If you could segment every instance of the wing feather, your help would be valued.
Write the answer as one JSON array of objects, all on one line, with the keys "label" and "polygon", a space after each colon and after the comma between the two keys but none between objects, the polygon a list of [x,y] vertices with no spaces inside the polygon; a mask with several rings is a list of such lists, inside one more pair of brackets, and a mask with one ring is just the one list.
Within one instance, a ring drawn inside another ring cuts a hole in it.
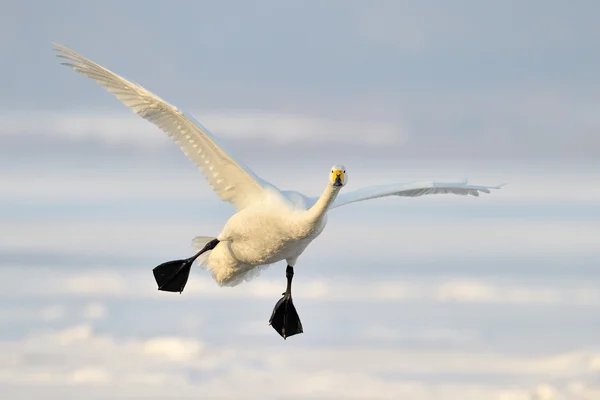
[{"label": "wing feather", "polygon": [[61,64],[69,67],[95,81],[112,94],[135,113],[160,128],[179,146],[183,153],[197,165],[213,189],[222,200],[229,202],[239,210],[260,199],[264,196],[266,188],[275,186],[260,178],[240,162],[235,160],[209,131],[185,112],[168,103],[136,83],[129,81],[60,44],[54,44],[54,48],[58,53],[57,57],[67,60]]},{"label": "wing feather", "polygon": [[504,185],[496,186],[485,186],[471,185],[466,181],[456,183],[427,181],[425,182],[401,183],[386,185],[365,187],[357,190],[339,194],[330,208],[335,208],[346,204],[383,197],[391,196],[414,197],[436,194],[448,194],[479,196],[480,192],[487,193],[494,189],[499,189]]}]

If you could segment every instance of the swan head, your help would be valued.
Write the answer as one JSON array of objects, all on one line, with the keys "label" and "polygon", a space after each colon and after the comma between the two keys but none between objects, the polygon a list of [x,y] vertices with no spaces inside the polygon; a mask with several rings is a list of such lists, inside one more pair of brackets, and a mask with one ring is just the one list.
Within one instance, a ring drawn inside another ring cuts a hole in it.
[{"label": "swan head", "polygon": [[337,164],[332,167],[330,173],[330,182],[334,187],[339,188],[343,187],[347,182],[347,176],[345,166]]}]

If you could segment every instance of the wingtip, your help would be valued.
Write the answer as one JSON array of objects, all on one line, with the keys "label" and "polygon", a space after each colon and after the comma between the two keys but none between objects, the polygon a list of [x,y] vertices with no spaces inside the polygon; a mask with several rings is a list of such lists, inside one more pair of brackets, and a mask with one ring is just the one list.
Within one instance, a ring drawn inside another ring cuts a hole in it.
[{"label": "wingtip", "polygon": [[57,56],[61,56],[60,55],[65,53],[72,52],[68,47],[57,42],[51,42],[52,48],[55,52],[61,53],[62,54],[57,54]]},{"label": "wingtip", "polygon": [[64,55],[64,49],[65,51],[66,47],[58,43],[54,42],[52,42],[52,51],[53,51],[58,54],[55,54],[55,56],[60,57],[63,53]]}]

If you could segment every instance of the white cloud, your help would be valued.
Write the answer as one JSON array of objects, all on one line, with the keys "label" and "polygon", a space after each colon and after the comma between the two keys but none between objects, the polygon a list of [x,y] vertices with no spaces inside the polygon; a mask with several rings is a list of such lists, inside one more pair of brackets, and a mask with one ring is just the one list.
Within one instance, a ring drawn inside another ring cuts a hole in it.
[{"label": "white cloud", "polygon": [[[563,282],[539,282],[535,284],[525,284],[513,279],[479,279],[438,277],[364,281],[359,279],[342,281],[330,278],[296,280],[294,290],[299,299],[320,301],[357,301],[409,303],[413,302],[434,303],[552,305],[572,305],[583,306],[600,305],[600,286],[586,280]],[[134,299],[153,298],[165,301],[179,301],[180,296],[170,296],[158,291],[150,272],[120,272],[116,269],[97,272],[54,271],[50,273],[44,269],[28,268],[26,272],[16,268],[4,268],[5,275],[23,283],[17,288],[6,288],[0,295],[5,298],[14,296],[49,297],[59,296],[88,298],[100,296],[105,299]],[[283,284],[281,280],[259,277],[252,281],[233,288],[219,287],[205,271],[196,269],[190,277],[184,293],[186,299],[203,298],[273,299],[280,294]],[[70,283],[75,281],[100,282],[97,286],[85,284],[74,291]],[[119,282],[115,285],[104,286],[101,282]],[[186,321],[198,326],[198,321]]]},{"label": "white cloud", "polygon": [[121,274],[115,271],[103,271],[101,272],[93,272],[85,274],[80,274],[66,275],[61,282],[59,291],[64,293],[75,294],[84,294],[88,295],[96,293],[97,294],[114,294],[121,293],[126,290],[126,285]]},{"label": "white cloud", "polygon": [[[343,190],[347,192],[368,186],[404,182],[434,181],[455,182],[468,178],[471,184],[495,186],[507,182],[503,188],[481,196],[476,199],[453,195],[424,196],[414,199],[391,197],[356,204],[347,207],[362,207],[393,202],[399,207],[415,204],[467,204],[473,207],[492,205],[538,205],[597,204],[600,200],[599,171],[592,166],[583,164],[579,166],[557,170],[557,165],[533,164],[527,165],[494,163],[483,168],[479,166],[460,166],[446,161],[412,163],[403,161],[386,168],[377,163],[375,168],[356,160],[345,163],[349,173],[349,183]],[[219,201],[201,173],[191,162],[186,165],[158,165],[150,159],[134,165],[116,164],[71,168],[48,165],[39,166],[34,159],[28,164],[0,176],[0,198],[7,202],[42,204],[54,204],[79,202],[83,204],[134,201],[141,203],[153,201]],[[300,168],[280,168],[253,163],[250,167],[263,178],[285,190],[290,189],[297,190],[311,196],[319,196],[326,182],[329,165],[324,163],[309,163],[296,160]],[[547,169],[542,173],[536,169]]]},{"label": "white cloud", "polygon": [[95,320],[107,318],[106,317],[108,313],[107,309],[105,305],[99,302],[90,302],[84,307],[83,312],[84,317],[91,320]]},{"label": "white cloud", "polygon": [[[447,218],[442,220],[428,219],[419,220],[397,215],[368,214],[364,212],[356,216],[348,209],[333,211],[329,217],[328,225],[320,237],[312,243],[303,258],[304,262],[318,256],[341,260],[360,259],[389,264],[408,261],[416,258],[438,260],[454,257],[536,256],[598,255],[597,239],[600,234],[600,225],[595,221],[516,220]],[[229,216],[218,218],[207,213],[196,217],[157,217],[131,216],[124,222],[121,217],[109,218],[102,216],[72,217],[67,219],[55,218],[41,218],[30,220],[13,219],[3,222],[3,227],[12,234],[4,238],[0,250],[12,252],[58,252],[89,257],[98,255],[159,257],[183,255],[190,253],[192,238],[198,235],[217,236]],[[330,246],[333,240],[344,244],[343,253],[333,254]],[[78,286],[95,285],[95,282],[72,282],[71,287],[76,291]],[[368,254],[364,250],[364,244],[368,244]]]},{"label": "white cloud", "polygon": [[600,398],[600,387],[597,385],[592,383],[581,381],[570,382],[567,386],[567,390],[563,392],[566,395],[570,395],[574,398],[585,400],[595,400]]},{"label": "white cloud", "polygon": [[160,357],[166,360],[179,362],[191,360],[198,357],[203,348],[202,344],[198,341],[194,339],[188,339],[184,340],[179,338],[169,337],[159,337],[150,339],[144,342],[142,350],[144,354]]},{"label": "white cloud", "polygon": [[[329,142],[333,141],[358,142],[378,145],[401,144],[408,135],[407,128],[394,121],[371,121],[346,119],[344,120],[306,115],[276,114],[264,112],[235,111],[194,115],[205,127],[218,136],[228,140],[239,138],[254,140],[269,140],[278,145],[302,142]],[[23,112],[0,115],[0,136],[27,135],[46,135],[80,141],[86,139],[96,139],[111,145],[127,144],[142,148],[156,148],[170,142],[166,134],[155,126],[132,113],[108,114],[61,114],[36,111],[34,115]]]},{"label": "white cloud", "polygon": [[98,384],[108,384],[112,382],[112,377],[109,372],[107,372],[105,368],[98,366],[89,366],[85,367],[79,368],[70,373],[69,380],[75,384],[95,385]]},{"label": "white cloud", "polygon": [[[368,153],[370,158],[396,162],[400,160],[439,159],[463,160],[518,159],[526,162],[543,158],[546,162],[592,160],[600,145],[596,133],[600,124],[600,119],[594,111],[599,107],[597,99],[579,91],[564,92],[564,87],[543,87],[501,89],[464,93],[459,92],[441,93],[424,90],[405,94],[396,99],[361,96],[344,99],[339,111],[304,110],[293,113],[272,108],[263,110],[233,109],[195,113],[198,120],[227,144],[252,147],[249,157],[261,157],[265,148],[294,157],[298,146],[304,147],[300,160],[313,159],[313,155],[362,159]],[[19,142],[23,157],[27,157],[27,151],[40,152],[34,141],[40,135],[54,141],[57,149],[61,144],[85,144],[85,154],[96,155],[99,144],[110,146],[127,146],[137,154],[151,154],[155,151],[175,148],[168,137],[155,126],[116,104],[113,113],[61,113],[38,110],[34,112],[18,111],[0,113],[0,140],[4,147]]]},{"label": "white cloud", "polygon": [[55,322],[63,320],[68,316],[68,310],[63,304],[49,304],[41,307],[21,306],[5,306],[0,308],[0,322],[9,324],[38,321],[49,322]]},{"label": "white cloud", "polygon": [[78,326],[74,326],[59,332],[57,335],[53,336],[61,346],[66,346],[76,342],[84,341],[85,340],[91,338],[92,334],[93,334],[91,326],[87,325],[80,325]]},{"label": "white cloud", "polygon": [[560,399],[558,390],[554,387],[550,385],[546,384],[540,384],[535,388],[532,400],[556,400]]},{"label": "white cloud", "polygon": [[[402,223],[400,219],[387,218],[387,225],[380,219],[362,222],[361,229],[355,229],[356,221],[330,217],[328,231],[323,233],[320,241],[312,244],[314,251],[325,251],[325,245],[334,238],[342,243],[346,243],[350,246],[368,243],[371,260],[380,260],[384,257],[396,257],[396,261],[387,261],[387,263],[398,263],[405,259],[422,258],[435,260],[459,256],[463,258],[486,256],[520,256],[533,255],[540,256],[598,254],[597,239],[600,227],[595,221],[583,222],[562,221],[492,220],[463,220],[459,219],[438,221],[426,220],[420,222],[414,221]],[[368,257],[362,253],[356,252],[353,257]],[[345,248],[344,252],[353,252]]]},{"label": "white cloud", "polygon": [[[147,339],[120,339],[110,335],[96,333],[88,327],[77,326],[61,331],[36,332],[27,337],[0,341],[0,388],[9,395],[28,387],[29,397],[64,393],[60,388],[69,388],[70,394],[64,398],[78,398],[77,385],[90,391],[90,398],[123,398],[134,395],[168,398],[176,386],[180,397],[197,394],[202,389],[203,396],[213,398],[278,397],[291,393],[297,398],[329,399],[333,398],[364,399],[386,399],[409,398],[419,400],[440,399],[480,400],[531,399],[534,394],[547,397],[551,394],[584,396],[600,389],[588,377],[591,371],[588,360],[599,355],[586,349],[569,352],[526,355],[456,350],[426,349],[414,350],[390,347],[368,348],[347,347],[329,348],[319,346],[307,347],[290,340],[278,344],[286,347],[285,352],[276,351],[274,347],[236,345],[220,346],[206,346],[198,340],[181,337],[151,337]],[[62,362],[35,365],[27,362],[25,356],[41,356],[59,358]],[[511,385],[480,381],[479,376],[491,375],[515,380]],[[455,373],[467,377],[456,383],[452,377]],[[204,374],[201,382],[190,377],[198,373]],[[65,342],[63,338],[77,336],[77,340]]]},{"label": "white cloud", "polygon": [[468,345],[480,340],[479,334],[476,331],[441,328],[419,329],[414,329],[408,330],[404,327],[398,328],[382,325],[371,325],[361,330],[362,335],[368,338],[380,341],[393,340],[399,340],[418,341],[419,343],[428,342],[449,342],[453,344]]},{"label": "white cloud", "polygon": [[66,310],[64,306],[58,305],[48,306],[41,309],[40,313],[43,320],[48,321],[55,321],[63,319],[66,315]]}]

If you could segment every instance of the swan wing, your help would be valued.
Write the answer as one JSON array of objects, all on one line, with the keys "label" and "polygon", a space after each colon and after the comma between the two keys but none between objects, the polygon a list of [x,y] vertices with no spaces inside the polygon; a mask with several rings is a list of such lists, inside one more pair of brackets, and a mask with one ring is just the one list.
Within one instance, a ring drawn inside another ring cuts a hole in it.
[{"label": "swan wing", "polygon": [[274,186],[258,177],[248,168],[233,158],[210,132],[188,114],[167,102],[135,83],[131,82],[60,44],[54,44],[54,49],[58,52],[57,56],[66,60],[63,64],[97,82],[138,115],[159,127],[179,146],[183,153],[197,165],[221,200],[231,203],[236,209],[241,210],[253,202],[261,199],[267,187],[273,188]]},{"label": "swan wing", "polygon": [[347,204],[367,200],[389,196],[418,197],[423,195],[442,194],[450,194],[479,196],[479,192],[488,193],[494,189],[499,189],[504,185],[494,186],[485,186],[471,185],[466,181],[456,183],[428,181],[423,182],[399,183],[377,186],[371,186],[344,193],[340,193],[330,208],[335,208]]}]

